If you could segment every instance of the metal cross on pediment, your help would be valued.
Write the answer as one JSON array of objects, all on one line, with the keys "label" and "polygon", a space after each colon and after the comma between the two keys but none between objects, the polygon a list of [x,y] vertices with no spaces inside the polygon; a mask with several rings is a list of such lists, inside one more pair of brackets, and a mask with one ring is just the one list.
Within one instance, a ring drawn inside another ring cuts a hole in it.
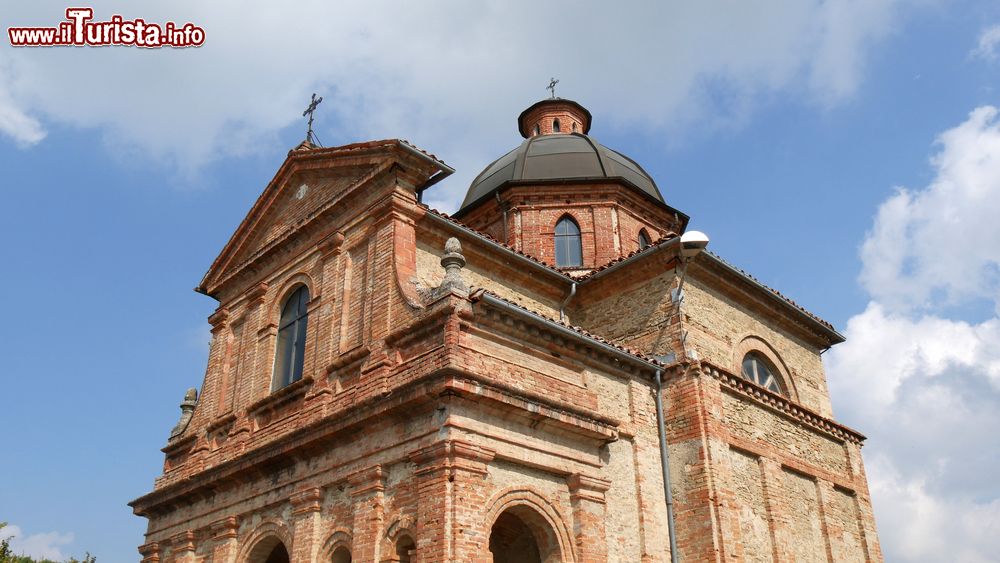
[{"label": "metal cross on pediment", "polygon": [[302,115],[304,117],[308,115],[308,127],[306,140],[312,144],[314,141],[314,135],[312,127],[313,125],[314,113],[318,106],[323,100],[322,96],[318,98],[314,92],[310,103]]},{"label": "metal cross on pediment", "polygon": [[555,87],[559,82],[560,81],[556,79],[551,77],[549,85],[545,87],[551,91],[551,98],[554,99],[555,97]]}]

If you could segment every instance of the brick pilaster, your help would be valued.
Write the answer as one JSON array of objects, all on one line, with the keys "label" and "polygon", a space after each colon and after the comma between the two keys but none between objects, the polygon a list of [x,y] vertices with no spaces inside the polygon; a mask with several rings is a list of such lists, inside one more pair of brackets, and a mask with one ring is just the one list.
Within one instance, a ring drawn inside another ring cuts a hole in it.
[{"label": "brick pilaster", "polygon": [[191,530],[187,530],[175,535],[170,538],[171,552],[171,561],[175,563],[193,563],[196,561],[195,554],[196,550],[195,539],[195,533]]},{"label": "brick pilaster", "polygon": [[573,532],[580,563],[606,563],[608,553],[606,538],[606,506],[605,493],[610,487],[610,481],[577,473],[570,476],[568,482],[573,512]]},{"label": "brick pilaster", "polygon": [[212,553],[212,563],[235,563],[238,549],[237,539],[238,525],[238,520],[234,515],[215,522],[210,526],[212,537],[214,543]]},{"label": "brick pilaster", "polygon": [[385,482],[381,465],[375,465],[351,475],[348,480],[351,488],[351,495],[354,508],[353,520],[354,524],[352,554],[352,563],[374,563],[380,560],[380,541],[384,528]]},{"label": "brick pilaster", "polygon": [[417,534],[417,558],[422,563],[491,561],[488,549],[489,537],[482,532],[481,520],[488,496],[487,489],[483,482],[487,472],[487,466],[496,452],[461,440],[444,440],[410,454],[410,459],[417,464],[416,476],[418,491]]},{"label": "brick pilaster", "polygon": [[293,551],[290,555],[291,563],[310,563],[317,560],[321,533],[321,517],[322,489],[318,487],[312,487],[298,491],[289,498],[292,506],[293,526]]}]

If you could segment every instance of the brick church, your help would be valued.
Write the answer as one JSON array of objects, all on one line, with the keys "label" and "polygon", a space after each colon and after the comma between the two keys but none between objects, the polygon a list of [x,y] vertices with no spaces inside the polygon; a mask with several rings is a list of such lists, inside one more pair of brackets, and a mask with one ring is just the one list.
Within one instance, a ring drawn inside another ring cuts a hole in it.
[{"label": "brick church", "polygon": [[563,563],[701,561],[865,562],[882,560],[861,454],[864,436],[834,420],[820,354],[844,339],[832,326],[707,250],[708,237],[687,229],[688,217],[668,204],[654,181],[638,163],[589,137],[592,115],[579,103],[555,97],[530,105],[516,121],[524,142],[492,163],[474,180],[460,209],[451,217],[422,205],[422,194],[454,171],[437,157],[399,139],[320,148],[308,139],[292,150],[196,289],[220,303],[210,318],[212,342],[203,387],[187,391],[166,445],[164,467],[151,492],[129,503],[148,522],[142,561],[231,563],[380,562]]}]

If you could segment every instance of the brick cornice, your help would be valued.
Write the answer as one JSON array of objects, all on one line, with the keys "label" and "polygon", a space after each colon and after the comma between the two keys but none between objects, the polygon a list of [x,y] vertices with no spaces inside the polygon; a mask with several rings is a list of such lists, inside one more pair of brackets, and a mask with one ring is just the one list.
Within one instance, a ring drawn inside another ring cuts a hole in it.
[{"label": "brick cornice", "polygon": [[412,452],[408,456],[410,460],[417,464],[416,475],[421,475],[441,470],[463,470],[474,474],[485,475],[487,471],[486,466],[496,455],[496,451],[461,440],[444,440]]},{"label": "brick cornice", "polygon": [[292,513],[295,516],[311,513],[319,512],[321,510],[322,490],[320,487],[312,487],[297,492],[291,496],[289,500],[293,508]]},{"label": "brick cornice", "polygon": [[220,540],[233,539],[237,537],[238,529],[238,519],[234,516],[230,516],[216,521],[209,525],[209,529],[213,540]]},{"label": "brick cornice", "polygon": [[385,477],[381,465],[377,464],[354,473],[347,477],[348,483],[351,487],[351,496],[357,496],[376,493],[384,491],[385,485]]},{"label": "brick cornice", "polygon": [[836,422],[784,397],[724,369],[703,361],[700,368],[702,373],[718,380],[726,390],[804,425],[814,430],[830,436],[840,441],[847,441],[861,446],[867,437],[857,431]]},{"label": "brick cornice", "polygon": [[150,542],[139,546],[138,551],[143,556],[142,563],[155,563],[161,561],[160,552],[160,544],[157,542]]},{"label": "brick cornice", "polygon": [[172,548],[172,553],[188,552],[188,551],[192,552],[196,549],[194,541],[196,537],[194,531],[190,530],[185,531],[170,537],[169,542]]},{"label": "brick cornice", "polygon": [[219,307],[213,314],[208,317],[208,321],[212,326],[212,332],[215,333],[225,328],[228,324],[230,317],[230,311],[224,307]]}]

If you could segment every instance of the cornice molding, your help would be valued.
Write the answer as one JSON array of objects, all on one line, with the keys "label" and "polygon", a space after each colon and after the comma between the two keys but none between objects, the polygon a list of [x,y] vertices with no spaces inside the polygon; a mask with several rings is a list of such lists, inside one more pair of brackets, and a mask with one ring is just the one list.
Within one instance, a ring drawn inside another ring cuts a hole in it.
[{"label": "cornice molding", "polygon": [[725,390],[756,403],[761,406],[804,425],[814,430],[832,437],[837,440],[862,445],[866,438],[863,434],[819,414],[781,395],[777,394],[723,368],[702,361],[700,368],[701,373],[717,379]]}]

